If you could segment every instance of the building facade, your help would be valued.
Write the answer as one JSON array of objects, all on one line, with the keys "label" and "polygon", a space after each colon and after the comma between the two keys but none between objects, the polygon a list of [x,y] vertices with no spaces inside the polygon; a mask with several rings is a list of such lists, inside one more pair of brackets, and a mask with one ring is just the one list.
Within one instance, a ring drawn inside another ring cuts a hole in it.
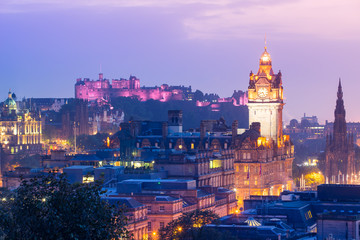
[{"label": "building facade", "polygon": [[259,122],[261,126],[261,135],[269,139],[272,139],[276,142],[281,141],[282,135],[282,120],[283,98],[282,75],[280,70],[278,74],[274,74],[272,67],[272,60],[265,46],[265,50],[260,59],[259,64],[259,69],[257,74],[250,73],[250,78],[248,92],[249,126],[254,122]]},{"label": "building facade", "polygon": [[141,101],[146,101],[151,99],[165,102],[171,100],[185,100],[191,92],[191,87],[177,86],[169,86],[166,84],[164,84],[159,87],[140,87],[140,80],[134,76],[130,76],[129,80],[125,79],[113,79],[110,84],[110,80],[104,78],[101,72],[98,80],[83,79],[79,78],[75,85],[75,98],[90,101],[96,101],[100,102],[104,100],[109,100],[115,97],[132,97],[136,98]]},{"label": "building facade", "polygon": [[288,135],[283,135],[282,121],[283,99],[283,89],[281,72],[274,74],[272,68],[272,60],[265,46],[265,50],[260,59],[258,72],[256,75],[251,72],[248,90],[249,100],[248,104],[250,129],[236,138],[233,148],[235,149],[235,187],[239,203],[242,204],[243,199],[250,197],[252,195],[278,195],[284,190],[291,190],[293,186],[292,175],[292,164],[294,157],[294,147]]},{"label": "building facade", "polygon": [[147,206],[147,214],[148,222],[147,227],[149,236],[157,236],[160,229],[172,221],[178,218],[183,214],[197,210],[210,210],[222,217],[236,212],[237,208],[237,203],[235,195],[233,191],[227,189],[208,186],[199,188],[196,187],[196,182],[192,180],[166,179],[130,179],[117,183],[117,189],[116,193],[109,194],[109,197],[130,197]]},{"label": "building facade", "polygon": [[355,157],[354,142],[353,135],[347,133],[347,129],[345,117],[346,112],[345,112],[341,82],[339,81],[337,96],[336,107],[334,113],[335,117],[333,135],[327,136],[326,146],[325,173],[327,183],[352,183],[353,178],[356,172],[355,165]]},{"label": "building facade", "polygon": [[1,115],[0,120],[0,141],[5,153],[10,154],[15,154],[19,152],[25,152],[31,154],[40,153],[42,150],[42,137],[41,118],[40,114],[35,112],[31,112],[26,109],[18,109],[16,101],[12,98],[12,94],[10,91],[8,94],[8,98],[3,102]]}]

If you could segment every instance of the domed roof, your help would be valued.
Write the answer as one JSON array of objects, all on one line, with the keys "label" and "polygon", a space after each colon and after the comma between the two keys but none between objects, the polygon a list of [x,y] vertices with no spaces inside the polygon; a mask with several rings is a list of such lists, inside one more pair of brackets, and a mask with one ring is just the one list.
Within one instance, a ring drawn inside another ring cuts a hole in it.
[{"label": "domed roof", "polygon": [[271,57],[269,53],[268,54],[267,50],[265,46],[265,50],[261,56],[260,61],[260,65],[271,65]]},{"label": "domed roof", "polygon": [[12,95],[11,91],[9,91],[8,96],[8,97],[3,103],[3,107],[8,109],[10,111],[15,110],[15,111],[17,110],[17,106],[15,101],[12,97]]}]

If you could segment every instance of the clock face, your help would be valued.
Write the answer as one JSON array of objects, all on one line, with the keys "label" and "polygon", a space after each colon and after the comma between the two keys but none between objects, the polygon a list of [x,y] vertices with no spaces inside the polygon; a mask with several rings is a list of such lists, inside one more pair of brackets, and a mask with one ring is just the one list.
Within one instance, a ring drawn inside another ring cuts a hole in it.
[{"label": "clock face", "polygon": [[258,96],[262,98],[266,97],[268,94],[268,90],[265,88],[260,88],[258,91]]}]

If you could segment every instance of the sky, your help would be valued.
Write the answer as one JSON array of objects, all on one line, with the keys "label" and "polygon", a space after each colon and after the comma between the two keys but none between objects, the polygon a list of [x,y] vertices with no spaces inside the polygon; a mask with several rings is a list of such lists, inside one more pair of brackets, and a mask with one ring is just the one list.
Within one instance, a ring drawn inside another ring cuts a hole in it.
[{"label": "sky", "polygon": [[266,34],[267,48],[272,58],[273,70],[282,72],[285,98],[284,117],[285,123],[294,118],[299,119],[306,113],[307,116],[317,115],[321,124],[326,120],[333,121],[338,81],[342,80],[347,121],[360,122],[360,97],[360,13],[360,0],[180,0],[0,0],[0,80],[1,86],[0,100],[5,100],[9,88],[20,97],[74,97],[74,85],[77,78],[87,78],[96,79],[100,71],[104,73],[104,78],[127,78],[131,75],[138,77],[142,86],[159,86],[163,84],[192,86],[193,90],[218,93],[222,97],[231,96],[234,90],[247,90],[250,70],[257,72],[259,59],[264,49],[264,39]]}]

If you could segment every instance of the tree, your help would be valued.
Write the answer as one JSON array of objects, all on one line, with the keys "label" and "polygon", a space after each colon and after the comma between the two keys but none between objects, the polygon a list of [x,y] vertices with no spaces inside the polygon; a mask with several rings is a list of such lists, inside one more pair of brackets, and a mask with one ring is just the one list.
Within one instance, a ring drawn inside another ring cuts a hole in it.
[{"label": "tree", "polygon": [[160,239],[168,240],[179,239],[204,239],[203,237],[206,232],[204,232],[202,226],[212,223],[216,222],[219,217],[218,215],[209,210],[200,211],[199,209],[195,211],[183,214],[181,217],[168,223],[166,227],[160,229]]},{"label": "tree", "polygon": [[[86,150],[91,150],[104,148],[106,145],[106,140],[109,135],[110,134],[104,133],[98,133],[94,135],[81,135],[77,137],[77,144],[78,148]],[[73,139],[69,139],[71,140],[69,141],[73,143]]]},{"label": "tree", "polygon": [[1,191],[0,212],[0,239],[118,239],[129,236],[125,228],[126,220],[123,207],[110,205],[101,199],[102,192],[100,183],[80,184],[70,184],[63,174],[57,176],[51,173],[27,181],[23,181],[20,186],[15,192]]}]

